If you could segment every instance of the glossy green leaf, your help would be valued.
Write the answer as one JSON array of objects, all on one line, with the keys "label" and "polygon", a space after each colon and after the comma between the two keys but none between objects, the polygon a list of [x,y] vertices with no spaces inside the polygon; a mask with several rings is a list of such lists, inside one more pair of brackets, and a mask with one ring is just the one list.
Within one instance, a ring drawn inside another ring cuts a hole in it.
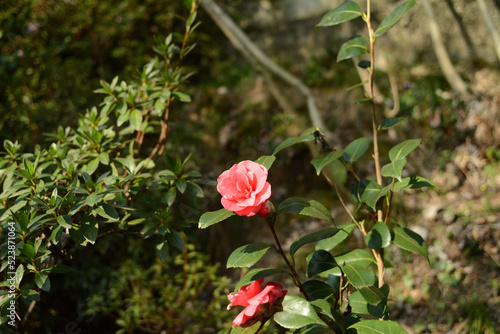
[{"label": "glossy green leaf", "polygon": [[278,214],[287,213],[295,213],[299,214],[313,217],[321,219],[327,221],[332,222],[334,221],[332,216],[328,209],[318,202],[313,200],[308,200],[303,198],[297,197],[291,197],[281,202],[276,213]]},{"label": "glossy green leaf", "polygon": [[358,56],[362,55],[368,51],[369,46],[367,41],[364,37],[356,35],[352,38],[346,42],[342,45],[337,56],[337,62],[348,59]]},{"label": "glossy green leaf", "polygon": [[367,180],[363,180],[356,184],[352,191],[352,194],[355,199],[362,203],[366,203],[374,212],[376,209],[376,205],[378,200],[389,193],[392,187],[392,183],[382,189],[376,182]]},{"label": "glossy green leaf", "polygon": [[255,162],[260,164],[264,166],[269,170],[274,162],[276,158],[274,155],[270,155],[272,156],[262,156],[255,161]]},{"label": "glossy green leaf", "polygon": [[349,21],[354,19],[362,15],[361,9],[357,3],[353,1],[346,1],[341,5],[325,14],[317,25],[317,27],[321,27],[337,25],[343,22]]},{"label": "glossy green leaf", "polygon": [[380,131],[389,129],[397,126],[402,124],[405,120],[405,118],[399,117],[394,118],[390,117],[392,118],[387,118],[385,119],[379,124],[378,129]]},{"label": "glossy green leaf", "polygon": [[341,265],[341,268],[349,280],[352,285],[358,289],[364,287],[372,286],[375,282],[375,273],[371,270],[355,264],[354,265],[350,264]]},{"label": "glossy green leaf", "polygon": [[99,163],[100,162],[98,157],[92,160],[86,165],[85,172],[91,175],[97,170]]},{"label": "glossy green leaf", "polygon": [[156,240],[155,250],[156,254],[163,264],[164,263],[165,263],[168,257],[168,243],[163,237],[159,237],[157,241]]},{"label": "glossy green leaf", "polygon": [[107,152],[101,152],[98,157],[100,162],[104,165],[108,165],[110,160],[109,155]]},{"label": "glossy green leaf", "polygon": [[49,277],[48,276],[48,275],[43,272],[40,271],[35,274],[35,281],[38,287],[44,291],[49,291],[51,286]]},{"label": "glossy green leaf", "polygon": [[[365,268],[373,264],[377,264],[373,258],[370,253],[365,250],[360,249],[356,249],[341,255],[335,256],[334,257],[337,263],[342,268],[344,264],[349,265],[356,265]],[[339,276],[341,272],[339,268],[335,268],[331,270],[324,273]]]},{"label": "glossy green leaf", "polygon": [[182,251],[185,249],[185,244],[183,239],[180,233],[170,230],[172,231],[167,232],[166,234],[166,238],[169,243],[170,244],[179,250]]},{"label": "glossy green leaf", "polygon": [[276,147],[273,153],[273,155],[275,155],[282,150],[298,143],[309,141],[314,141],[315,137],[313,133],[316,129],[317,128],[311,128],[307,130],[303,133],[303,134],[297,137],[292,137],[287,139],[280,144]]},{"label": "glossy green leaf", "polygon": [[408,0],[399,6],[385,18],[374,33],[374,37],[378,37],[384,34],[398,22],[406,12],[416,5],[416,2],[413,0]]},{"label": "glossy green leaf", "polygon": [[329,251],[338,245],[348,237],[353,230],[356,224],[352,223],[345,225],[339,226],[336,233],[330,237],[323,239],[318,241],[315,248],[317,250],[324,250]]},{"label": "glossy green leaf", "polygon": [[311,233],[301,237],[295,240],[290,247],[289,253],[293,256],[298,249],[307,244],[319,241],[324,239],[329,238],[337,234],[340,230],[334,227],[333,227]]},{"label": "glossy green leaf", "polygon": [[376,223],[365,237],[366,244],[373,249],[377,249],[384,248],[390,245],[391,239],[391,234],[389,229],[387,225],[383,222],[380,221]]},{"label": "glossy green leaf", "polygon": [[384,302],[379,303],[375,305],[370,304],[360,292],[361,291],[354,291],[349,297],[349,303],[352,308],[352,313],[363,314],[368,314],[374,316],[378,318],[383,318],[385,314],[386,306]]},{"label": "glossy green leaf", "polygon": [[65,228],[71,228],[72,226],[72,220],[70,216],[66,215],[62,215],[62,216],[57,217],[57,221],[59,225]]},{"label": "glossy green leaf", "polygon": [[315,275],[319,274],[337,267],[337,264],[333,256],[329,252],[322,250],[318,250],[311,254],[312,256],[308,257],[307,273],[307,277],[311,277]]},{"label": "glossy green leaf", "polygon": [[211,212],[207,212],[203,214],[200,218],[198,226],[201,229],[203,229],[220,222],[234,215],[235,215],[235,213],[231,211],[229,211],[225,209],[219,209],[221,210]]},{"label": "glossy green leaf", "polygon": [[377,305],[379,304],[386,299],[386,297],[376,286],[372,285],[372,286],[358,288],[358,290],[366,302],[370,305]]},{"label": "glossy green leaf", "polygon": [[349,144],[347,146],[344,151],[343,158],[347,164],[351,164],[357,160],[366,152],[370,145],[370,142],[368,138],[362,137],[353,141]]},{"label": "glossy green leaf", "polygon": [[418,234],[414,232],[407,228],[398,227],[393,229],[394,237],[394,243],[403,249],[417,253],[425,257],[428,262],[429,262],[427,245],[422,237]]},{"label": "glossy green leaf", "polygon": [[272,245],[265,243],[253,243],[238,248],[230,255],[227,261],[226,268],[238,267],[250,267],[257,263]]},{"label": "glossy green leaf", "polygon": [[249,271],[248,271],[246,275],[240,280],[236,286],[234,291],[237,291],[240,287],[248,285],[254,281],[258,280],[265,277],[275,274],[278,274],[287,273],[287,271],[281,269],[271,268],[256,268]]},{"label": "glossy green leaf", "polygon": [[176,91],[177,92],[172,92],[171,94],[177,98],[182,102],[191,102],[191,98],[188,94]]},{"label": "glossy green leaf", "polygon": [[106,203],[103,203],[93,210],[100,216],[111,220],[117,220],[119,219],[119,215],[116,209],[111,205]]},{"label": "glossy green leaf", "polygon": [[167,192],[165,195],[165,196],[164,200],[167,205],[167,206],[171,206],[175,200],[177,192],[177,187],[171,187]]},{"label": "glossy green leaf", "polygon": [[389,152],[389,157],[391,161],[395,161],[403,158],[417,148],[421,143],[421,139],[411,139],[403,142],[393,147]]},{"label": "glossy green leaf", "polygon": [[436,185],[431,181],[425,178],[418,176],[414,176],[416,177],[411,177],[403,178],[400,182],[396,182],[394,187],[394,191],[400,191],[410,189],[416,189],[426,187],[436,187]]},{"label": "glossy green leaf", "polygon": [[143,118],[141,111],[137,109],[135,109],[131,111],[130,118],[130,123],[135,130],[138,131],[140,130],[142,124]]},{"label": "glossy green leaf", "polygon": [[81,231],[86,240],[93,244],[94,244],[97,238],[98,232],[98,223],[94,216],[90,215],[87,215],[83,218],[81,226]]},{"label": "glossy green leaf", "polygon": [[320,175],[322,169],[329,164],[337,160],[341,157],[343,156],[343,151],[334,151],[330,152],[324,153],[316,157],[311,160],[311,164],[315,167],[317,174],[318,175]]},{"label": "glossy green leaf", "polygon": [[406,164],[406,158],[401,158],[384,165],[381,169],[381,175],[387,177],[393,177],[401,181],[401,174],[403,169]]},{"label": "glossy green leaf", "polygon": [[261,322],[256,322],[255,324],[249,327],[245,327],[245,328],[238,326],[233,327],[230,333],[231,334],[255,334],[259,330],[261,326]]},{"label": "glossy green leaf", "polygon": [[303,283],[304,288],[309,297],[309,300],[312,301],[319,299],[327,299],[337,292],[328,284],[322,281],[312,279],[314,280],[309,280]]},{"label": "glossy green leaf", "polygon": [[358,334],[408,334],[398,323],[391,321],[369,320],[362,319],[362,320],[350,326],[349,328],[353,328],[357,330]]},{"label": "glossy green leaf", "polygon": [[21,264],[17,267],[16,272],[15,278],[16,282],[16,288],[19,289],[19,286],[23,279],[25,270],[23,265]]},{"label": "glossy green leaf", "polygon": [[324,323],[316,313],[313,306],[306,300],[300,297],[292,295],[286,295],[284,298],[282,303],[283,311],[275,314],[274,319],[279,325],[285,328],[292,329],[301,328],[313,324],[320,324],[324,325]]}]

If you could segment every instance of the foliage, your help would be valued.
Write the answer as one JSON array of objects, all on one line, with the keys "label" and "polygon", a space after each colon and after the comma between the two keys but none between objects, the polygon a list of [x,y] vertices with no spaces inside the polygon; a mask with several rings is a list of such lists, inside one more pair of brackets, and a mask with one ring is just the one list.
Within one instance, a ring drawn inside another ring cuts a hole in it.
[{"label": "foliage", "polygon": [[[368,0],[368,13],[363,13],[355,1],[347,1],[324,16],[318,26],[331,26],[360,17],[368,24],[369,37],[355,36],[342,45],[338,54],[337,61],[348,59],[368,53],[372,56],[369,61],[362,62],[358,65],[369,72],[369,91],[365,92],[365,97],[355,103],[366,103],[371,105],[373,129],[373,141],[363,137],[354,140],[342,150],[333,150],[318,128],[309,129],[300,136],[286,139],[274,149],[272,156],[264,156],[256,160],[268,169],[272,167],[278,153],[291,146],[308,141],[319,143],[322,154],[310,161],[319,175],[326,166],[340,160],[355,182],[351,194],[356,207],[354,214],[348,211],[351,220],[345,224],[337,225],[328,209],[317,201],[299,197],[290,197],[282,201],[266,220],[276,243],[276,250],[287,265],[286,272],[292,277],[302,296],[287,294],[277,307],[282,310],[273,315],[274,321],[283,327],[302,333],[346,333],[355,330],[359,333],[407,333],[398,323],[390,321],[387,305],[390,288],[384,281],[385,262],[383,250],[393,243],[403,249],[422,255],[428,260],[427,246],[421,236],[405,227],[403,223],[389,218],[393,194],[403,190],[432,186],[432,182],[417,176],[403,178],[403,172],[409,154],[420,146],[421,139],[412,139],[401,142],[390,149],[385,159],[388,163],[381,168],[377,137],[378,133],[401,124],[401,118],[390,118],[377,123],[373,99],[374,47],[375,39],[389,30],[416,3],[412,0],[406,1],[386,17],[375,32],[371,26],[370,1]],[[316,218],[331,223],[329,228],[302,236],[293,242],[286,255],[274,227],[277,216],[295,214]],[[254,243],[236,249],[229,257],[227,267],[253,267],[268,251],[270,244]],[[346,253],[334,255],[328,251],[334,248],[351,234],[355,225],[365,237],[366,249],[355,249]],[[362,179],[355,171],[355,165],[372,144],[374,149],[375,177]],[[307,244],[320,242],[321,246],[307,256],[306,277],[311,280],[303,282],[298,270],[295,256],[298,249]],[[284,272],[280,269],[270,268],[254,268],[247,273],[237,285],[237,289],[259,279]],[[225,209],[203,214],[199,222],[199,228],[205,228],[226,219],[234,213]],[[235,183],[232,190],[230,184],[225,184],[223,196],[231,193],[242,208],[254,202],[240,191],[240,183]],[[245,328],[245,332],[257,334],[268,318],[264,318],[260,327],[254,326]],[[246,193],[258,192],[258,189],[250,189],[245,185]],[[242,331],[237,327],[233,329],[234,334]],[[261,179],[256,173],[252,178]],[[386,177],[386,185],[381,177]],[[242,176],[234,175],[235,180]],[[386,321],[371,320],[380,318]]]}]

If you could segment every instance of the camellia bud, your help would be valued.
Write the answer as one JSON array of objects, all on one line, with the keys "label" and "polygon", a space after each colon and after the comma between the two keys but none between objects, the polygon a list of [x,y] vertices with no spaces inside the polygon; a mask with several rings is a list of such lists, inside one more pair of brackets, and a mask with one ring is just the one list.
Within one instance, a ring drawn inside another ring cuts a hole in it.
[{"label": "camellia bud", "polygon": [[262,204],[260,209],[258,213],[257,214],[262,217],[265,218],[266,218],[275,212],[275,209],[273,204],[268,199],[266,202]]}]

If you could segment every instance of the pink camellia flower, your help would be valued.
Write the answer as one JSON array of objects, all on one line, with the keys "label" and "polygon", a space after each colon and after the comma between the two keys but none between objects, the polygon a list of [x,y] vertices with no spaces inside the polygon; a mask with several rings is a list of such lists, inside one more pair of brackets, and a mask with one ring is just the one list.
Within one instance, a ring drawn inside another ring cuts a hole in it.
[{"label": "pink camellia flower", "polygon": [[217,179],[218,182],[217,189],[222,196],[221,202],[225,209],[232,211],[241,216],[253,216],[259,213],[263,204],[268,200],[271,194],[271,187],[267,179],[268,172],[266,167],[258,163],[247,160],[234,165],[228,170],[224,171]]},{"label": "pink camellia flower", "polygon": [[274,282],[267,282],[263,290],[261,286],[263,279],[260,279],[250,284],[250,285],[241,287],[235,294],[231,293],[227,296],[231,304],[227,307],[228,311],[234,305],[245,306],[245,309],[239,313],[232,323],[232,326],[248,327],[252,325],[261,318],[269,318],[273,313],[272,307],[277,300],[287,294],[287,290],[282,290],[282,286]]}]

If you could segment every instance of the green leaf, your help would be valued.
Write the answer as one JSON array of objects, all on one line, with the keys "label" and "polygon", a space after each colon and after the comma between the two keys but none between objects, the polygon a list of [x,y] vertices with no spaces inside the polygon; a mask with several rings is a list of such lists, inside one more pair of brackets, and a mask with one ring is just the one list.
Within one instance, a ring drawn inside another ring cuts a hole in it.
[{"label": "green leaf", "polygon": [[397,126],[404,122],[405,120],[405,118],[399,117],[395,118],[389,118],[385,119],[380,123],[378,127],[378,131],[386,130]]},{"label": "green leaf", "polygon": [[361,293],[359,290],[352,293],[349,297],[349,303],[352,308],[352,313],[363,314],[369,314],[378,318],[384,318],[386,306],[385,303],[379,303],[375,305],[370,304]]},{"label": "green leaf", "polygon": [[96,240],[98,232],[98,223],[94,216],[90,215],[88,215],[83,218],[81,226],[81,231],[83,235],[90,243],[94,244]]},{"label": "green leaf", "polygon": [[248,271],[246,275],[240,280],[236,286],[234,291],[238,291],[240,287],[248,285],[254,281],[255,281],[268,276],[279,273],[281,274],[284,273],[288,273],[288,272],[282,269],[268,268],[256,268],[249,271]]},{"label": "green leaf", "polygon": [[174,231],[170,231],[166,234],[166,238],[171,245],[178,249],[182,251],[185,249],[185,245],[184,241],[182,237],[178,232]]},{"label": "green leaf", "polygon": [[391,161],[395,161],[403,158],[417,148],[421,143],[421,139],[411,139],[403,142],[393,147],[389,152],[389,157]]},{"label": "green leaf", "polygon": [[240,267],[250,267],[257,263],[272,245],[265,243],[253,243],[238,248],[230,255],[227,261],[226,268]]},{"label": "green leaf", "polygon": [[365,287],[372,286],[375,282],[375,275],[372,270],[363,267],[358,265],[344,264],[346,265],[341,266],[342,271],[343,271],[349,280],[352,285],[358,289]]},{"label": "green leaf", "polygon": [[396,182],[394,187],[394,191],[400,191],[410,189],[416,189],[426,187],[436,187],[436,185],[431,181],[425,178],[418,176],[414,176],[416,177],[411,177],[403,178],[400,182]]},{"label": "green leaf", "polygon": [[104,165],[108,165],[110,160],[109,155],[107,152],[101,152],[98,157],[100,162]]},{"label": "green leaf", "polygon": [[245,327],[245,328],[238,326],[233,327],[230,333],[231,334],[255,334],[259,330],[261,326],[261,322],[256,322],[255,324],[249,327]]},{"label": "green leaf", "polygon": [[416,5],[416,2],[413,0],[409,0],[399,6],[385,18],[374,33],[374,37],[378,37],[382,35],[395,25],[402,17],[407,11]]},{"label": "green leaf", "polygon": [[99,165],[99,158],[97,157],[89,162],[86,166],[85,171],[90,175],[91,175],[95,172]]},{"label": "green leaf", "polygon": [[381,169],[381,174],[382,176],[391,177],[397,178],[400,182],[401,180],[401,174],[403,169],[406,164],[406,158],[400,158],[388,164],[384,165]]},{"label": "green leaf", "polygon": [[334,227],[329,228],[311,233],[301,237],[295,240],[290,247],[290,255],[294,255],[298,249],[307,244],[319,241],[324,239],[329,238],[337,234],[340,230]]},{"label": "green leaf", "polygon": [[[372,264],[376,264],[375,260],[372,257],[366,250],[356,249],[341,255],[335,256],[333,257],[341,268],[344,264],[349,265],[356,265],[365,268]],[[339,268],[335,268],[331,270],[324,273],[339,276],[342,274]]]},{"label": "green leaf", "polygon": [[348,237],[353,230],[356,224],[352,223],[350,224],[344,225],[339,227],[336,233],[330,237],[324,239],[319,241],[316,245],[315,249],[318,250],[324,250],[329,251],[338,245]]},{"label": "green leaf", "polygon": [[429,262],[427,245],[422,237],[418,234],[414,232],[407,228],[398,227],[393,229],[394,237],[394,243],[401,248],[410,251],[417,253],[425,257],[428,262]]},{"label": "green leaf", "polygon": [[44,291],[49,291],[51,286],[49,277],[48,276],[48,275],[43,272],[40,271],[35,274],[35,281],[38,287]]},{"label": "green leaf", "polygon": [[191,102],[191,97],[187,94],[180,92],[177,91],[175,92],[170,93],[177,98],[182,102]]},{"label": "green leaf", "polygon": [[72,226],[72,220],[70,216],[66,215],[62,215],[62,216],[57,217],[57,221],[59,225],[65,228],[71,228]]},{"label": "green leaf", "polygon": [[332,222],[334,221],[332,216],[328,209],[318,202],[313,200],[308,200],[303,198],[297,197],[291,197],[281,202],[277,210],[277,214],[286,213],[295,213],[299,214],[313,217],[321,219],[327,221]]},{"label": "green leaf", "polygon": [[370,145],[370,142],[368,138],[362,137],[353,141],[349,144],[347,146],[344,151],[343,156],[343,158],[347,164],[351,164],[357,160],[366,152]]},{"label": "green leaf", "polygon": [[350,39],[342,45],[337,56],[337,62],[348,59],[358,56],[362,55],[368,51],[369,46],[367,40],[361,36],[357,35]]},{"label": "green leaf", "polygon": [[390,245],[391,239],[391,234],[389,229],[384,222],[379,221],[374,225],[370,231],[365,237],[366,244],[373,249],[377,249],[384,248]]},{"label": "green leaf", "polygon": [[270,155],[272,156],[262,156],[256,160],[254,161],[266,167],[267,170],[269,170],[274,162],[276,158],[274,155]]},{"label": "green leaf", "polygon": [[86,202],[89,207],[93,207],[95,205],[97,198],[97,194],[94,192],[92,193],[86,197]]},{"label": "green leaf", "polygon": [[316,27],[321,27],[337,25],[343,22],[349,21],[354,19],[362,15],[362,11],[357,3],[353,1],[346,1],[341,5],[325,14],[317,25]]},{"label": "green leaf", "polygon": [[220,222],[234,215],[235,215],[235,213],[231,211],[229,211],[225,209],[219,209],[221,210],[210,212],[204,213],[200,218],[198,226],[201,229],[203,229]]},{"label": "green leaf", "polygon": [[16,272],[15,278],[16,280],[16,288],[19,289],[19,286],[23,278],[24,274],[24,266],[21,264],[17,267]]},{"label": "green leaf", "polygon": [[372,285],[373,286],[359,288],[358,290],[363,297],[366,302],[371,305],[377,305],[379,304],[386,299],[386,296],[376,287]]},{"label": "green leaf", "polygon": [[329,252],[322,250],[318,250],[313,253],[308,262],[307,271],[307,277],[311,277],[315,275],[319,274],[337,267],[337,264],[333,256]]},{"label": "green leaf", "polygon": [[287,139],[275,148],[273,155],[275,155],[282,150],[288,147],[302,142],[311,141],[315,139],[315,137],[313,133],[311,133],[317,129],[313,128],[310,128],[301,135],[297,137],[292,137]]},{"label": "green leaf", "polygon": [[337,160],[341,157],[342,157],[344,152],[342,151],[334,151],[330,152],[324,153],[318,156],[311,160],[311,164],[315,167],[317,174],[318,175],[320,175],[322,169],[329,164]]},{"label": "green leaf", "polygon": [[97,207],[94,211],[99,215],[104,218],[106,218],[112,220],[117,220],[119,219],[119,215],[116,209],[111,205],[106,203],[102,203],[101,205]]},{"label": "green leaf", "polygon": [[356,329],[358,334],[408,334],[398,323],[391,321],[370,320],[366,320],[362,319],[362,320],[348,327]]},{"label": "green leaf", "polygon": [[274,319],[279,325],[285,328],[292,329],[301,328],[313,324],[318,324],[325,325],[316,313],[313,306],[306,300],[300,297],[292,295],[286,295],[284,298],[282,303],[283,311],[275,314]]},{"label": "green leaf", "polygon": [[159,259],[160,259],[162,263],[165,263],[168,257],[168,243],[163,237],[159,237],[156,243],[155,247],[155,251]]},{"label": "green leaf", "polygon": [[176,187],[179,191],[179,192],[183,194],[185,192],[187,185],[187,183],[185,179],[178,179],[175,183]]},{"label": "green leaf", "polygon": [[167,205],[167,206],[171,206],[175,200],[177,191],[177,188],[175,187],[171,187],[167,193],[166,193],[165,197],[165,201]]},{"label": "green leaf", "polygon": [[328,284],[322,281],[313,279],[303,283],[304,288],[309,297],[309,300],[312,301],[319,299],[327,299],[337,291]]},{"label": "green leaf", "polygon": [[81,245],[85,245],[87,242],[87,241],[83,235],[82,231],[80,226],[76,226],[70,229],[69,228],[69,233],[72,239],[77,243]]},{"label": "green leaf", "polygon": [[138,131],[140,130],[143,119],[143,117],[141,111],[137,109],[135,109],[131,111],[130,118],[130,123],[135,130]]}]

